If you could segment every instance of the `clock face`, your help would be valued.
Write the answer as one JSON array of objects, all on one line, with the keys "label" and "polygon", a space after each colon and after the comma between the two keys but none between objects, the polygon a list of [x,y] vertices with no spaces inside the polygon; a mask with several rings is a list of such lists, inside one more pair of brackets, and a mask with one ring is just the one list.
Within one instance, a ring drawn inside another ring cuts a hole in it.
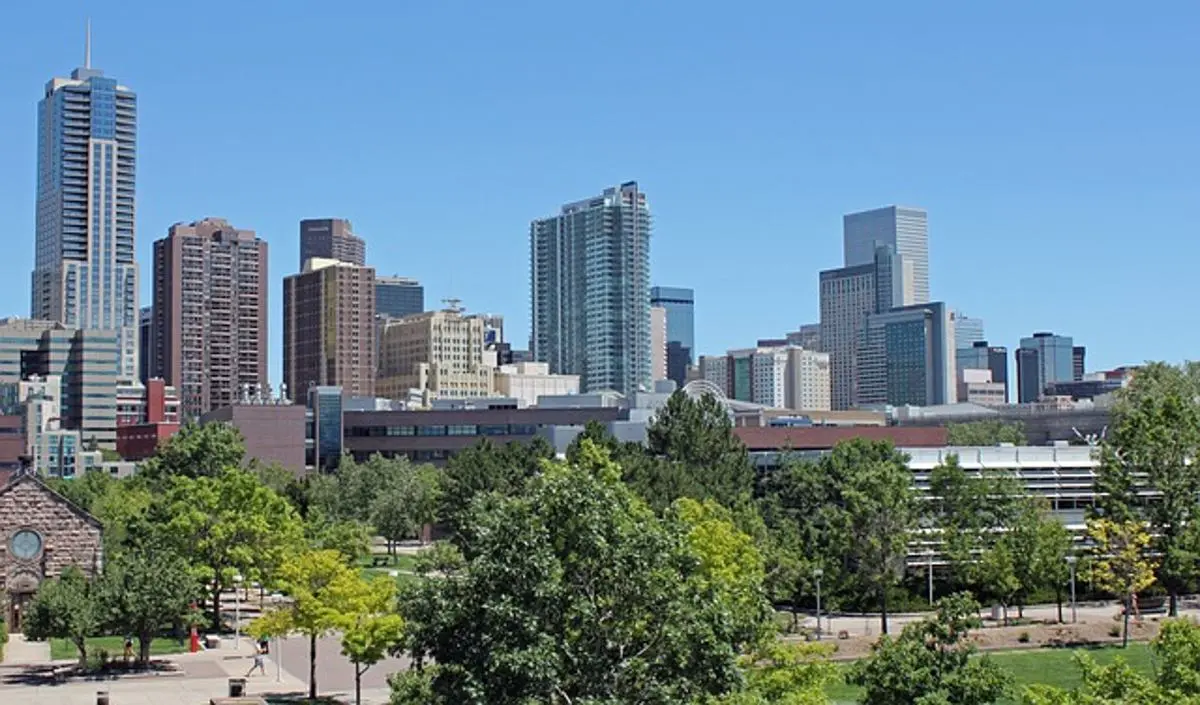
[{"label": "clock face", "polygon": [[26,560],[34,558],[41,552],[42,546],[42,540],[39,534],[30,530],[21,530],[14,535],[11,542],[11,548],[13,553],[17,558]]}]

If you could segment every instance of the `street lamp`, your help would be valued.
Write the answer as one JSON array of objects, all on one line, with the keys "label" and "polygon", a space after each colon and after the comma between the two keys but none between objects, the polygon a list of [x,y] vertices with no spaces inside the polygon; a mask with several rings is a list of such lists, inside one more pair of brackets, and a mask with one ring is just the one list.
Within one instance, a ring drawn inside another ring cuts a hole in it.
[{"label": "street lamp", "polygon": [[235,602],[235,651],[240,650],[240,593],[239,588],[242,582],[243,578],[240,574],[233,575]]},{"label": "street lamp", "polygon": [[928,600],[931,607],[934,603],[934,587],[933,564],[933,559],[934,553],[932,549],[927,549],[926,553],[928,573]]},{"label": "street lamp", "polygon": [[1064,558],[1070,567],[1070,591],[1072,622],[1073,624],[1077,622],[1076,587],[1076,565],[1078,558],[1074,555],[1069,555]]},{"label": "street lamp", "polygon": [[813,569],[813,575],[816,581],[816,634],[817,640],[821,640],[821,579],[823,575],[823,569],[819,568]]}]

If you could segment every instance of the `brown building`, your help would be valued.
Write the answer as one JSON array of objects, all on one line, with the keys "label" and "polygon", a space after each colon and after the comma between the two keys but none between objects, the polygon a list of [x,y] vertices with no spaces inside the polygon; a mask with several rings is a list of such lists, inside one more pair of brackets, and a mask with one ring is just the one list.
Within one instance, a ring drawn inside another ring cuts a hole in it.
[{"label": "brown building", "polygon": [[143,460],[154,455],[160,445],[179,431],[179,400],[173,388],[167,387],[162,379],[148,379],[143,387],[119,387],[117,400],[118,406],[118,419],[116,449],[122,459],[129,461]]},{"label": "brown building", "polygon": [[315,258],[307,262],[302,273],[284,278],[283,374],[290,396],[303,399],[309,386],[340,386],[349,396],[374,396],[376,367],[375,269],[331,259]]},{"label": "brown building", "polygon": [[897,447],[943,447],[947,445],[947,430],[943,427],[891,427],[855,426],[850,427],[739,427],[734,429],[734,433],[746,446],[749,452],[780,451],[822,451],[832,449],[837,443],[856,438],[872,440],[889,440]]},{"label": "brown building", "polygon": [[227,423],[238,429],[245,440],[247,462],[256,462],[263,465],[277,464],[297,474],[305,472],[306,446],[306,406],[285,403],[239,404],[212,410],[200,418],[200,423]]},{"label": "brown building", "polygon": [[267,384],[267,244],[249,230],[236,229],[223,219],[208,218],[189,224],[178,223],[170,227],[167,237],[154,242],[153,310],[151,328],[152,360],[149,369],[149,376],[162,378],[179,392],[183,416],[190,420],[214,408],[231,405],[239,399],[243,386]]},{"label": "brown building", "polygon": [[315,258],[333,259],[361,266],[366,265],[366,248],[365,241],[354,234],[351,222],[345,219],[305,219],[300,222],[300,267],[302,271],[309,259]]},{"label": "brown building", "polygon": [[0,489],[0,594],[9,631],[19,633],[22,629],[22,618],[42,581],[59,575],[69,566],[77,566],[88,576],[97,574],[102,566],[101,525],[94,517],[51,490],[33,474],[23,473],[15,476]]}]

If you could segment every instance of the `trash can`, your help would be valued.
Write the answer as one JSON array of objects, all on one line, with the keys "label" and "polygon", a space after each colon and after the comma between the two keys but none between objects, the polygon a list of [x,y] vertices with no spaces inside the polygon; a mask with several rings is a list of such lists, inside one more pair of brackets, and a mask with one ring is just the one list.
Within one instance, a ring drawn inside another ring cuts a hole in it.
[{"label": "trash can", "polygon": [[994,621],[1002,621],[1003,617],[1003,607],[1000,605],[993,605],[991,612],[991,619]]},{"label": "trash can", "polygon": [[246,678],[229,678],[229,698],[240,698],[245,696],[246,692]]},{"label": "trash can", "polygon": [[109,695],[108,691],[97,691],[96,701],[97,705],[109,705]]}]

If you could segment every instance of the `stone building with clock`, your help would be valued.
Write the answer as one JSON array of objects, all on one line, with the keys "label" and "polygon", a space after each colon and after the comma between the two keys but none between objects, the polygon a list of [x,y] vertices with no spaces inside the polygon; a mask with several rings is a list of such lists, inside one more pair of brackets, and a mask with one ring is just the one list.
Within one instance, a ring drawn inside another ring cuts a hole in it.
[{"label": "stone building with clock", "polygon": [[103,558],[100,524],[98,520],[51,489],[33,474],[23,473],[11,478],[0,490],[0,604],[10,632],[22,632],[22,618],[42,581],[60,574],[69,566],[76,566],[89,576],[97,574],[101,570]]}]

